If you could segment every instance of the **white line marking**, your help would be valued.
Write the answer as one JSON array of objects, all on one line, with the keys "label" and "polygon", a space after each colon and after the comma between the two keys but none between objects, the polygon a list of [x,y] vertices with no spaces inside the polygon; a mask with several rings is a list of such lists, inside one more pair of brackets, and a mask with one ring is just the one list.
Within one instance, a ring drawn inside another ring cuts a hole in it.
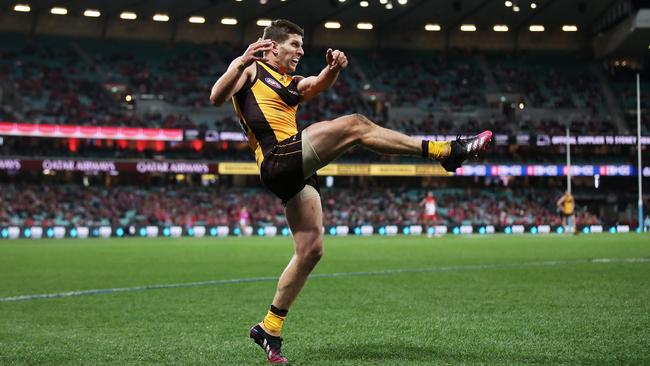
[{"label": "white line marking", "polygon": [[[595,258],[593,259],[585,259],[516,263],[443,266],[426,268],[400,269],[392,269],[380,271],[327,273],[323,274],[312,274],[309,278],[330,278],[360,276],[369,276],[414,273],[427,273],[498,269],[516,269],[534,267],[542,267],[587,264],[601,264],[650,263],[650,258]],[[0,298],[0,302],[13,302],[43,299],[61,298],[92,295],[142,291],[149,290],[182,288],[246,283],[267,282],[276,282],[280,277],[254,277],[236,279],[214,280],[185,283],[149,285],[121,288],[96,289],[43,294],[35,294]]]}]

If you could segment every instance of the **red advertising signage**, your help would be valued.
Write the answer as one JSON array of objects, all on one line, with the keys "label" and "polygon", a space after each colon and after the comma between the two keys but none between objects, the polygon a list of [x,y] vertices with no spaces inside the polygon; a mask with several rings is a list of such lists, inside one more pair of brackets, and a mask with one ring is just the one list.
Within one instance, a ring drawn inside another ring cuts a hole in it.
[{"label": "red advertising signage", "polygon": [[100,126],[78,126],[24,123],[6,122],[0,121],[0,135],[35,137],[68,138],[97,139],[131,140],[154,141],[183,141],[183,129],[144,128]]}]

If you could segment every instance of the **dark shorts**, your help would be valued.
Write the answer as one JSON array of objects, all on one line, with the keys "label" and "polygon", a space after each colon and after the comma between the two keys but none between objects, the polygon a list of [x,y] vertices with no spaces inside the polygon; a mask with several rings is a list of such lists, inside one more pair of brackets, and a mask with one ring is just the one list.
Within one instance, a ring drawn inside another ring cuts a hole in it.
[{"label": "dark shorts", "polygon": [[318,182],[316,173],[305,180],[303,177],[302,154],[302,130],[297,134],[277,143],[271,151],[264,159],[261,165],[260,172],[262,183],[286,204],[288,200],[298,193],[307,185],[311,185],[320,193]]}]

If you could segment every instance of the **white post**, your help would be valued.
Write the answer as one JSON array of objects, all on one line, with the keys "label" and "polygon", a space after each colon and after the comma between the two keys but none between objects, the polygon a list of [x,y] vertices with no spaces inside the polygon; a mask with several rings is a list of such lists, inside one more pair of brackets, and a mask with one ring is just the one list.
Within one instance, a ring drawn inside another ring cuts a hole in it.
[{"label": "white post", "polygon": [[566,130],[566,153],[567,175],[567,190],[570,195],[572,191],[571,188],[571,164],[570,143],[570,128],[568,124],[567,123]]},{"label": "white post", "polygon": [[640,93],[640,75],[641,74],[637,73],[637,145],[638,155],[637,153],[638,167],[637,171],[638,177],[638,227],[642,233],[643,231],[643,210],[642,187],[642,172],[641,149],[641,116]]}]

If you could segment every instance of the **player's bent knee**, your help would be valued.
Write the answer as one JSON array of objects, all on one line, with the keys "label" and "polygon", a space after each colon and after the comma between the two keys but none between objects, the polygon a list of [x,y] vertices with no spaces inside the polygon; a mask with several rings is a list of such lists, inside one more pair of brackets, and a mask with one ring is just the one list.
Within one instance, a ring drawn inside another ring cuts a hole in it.
[{"label": "player's bent knee", "polygon": [[306,254],[306,258],[311,262],[315,264],[316,263],[323,257],[323,249],[322,245],[318,245],[320,246],[314,246],[310,248]]},{"label": "player's bent knee", "polygon": [[309,258],[315,261],[317,261],[321,259],[323,255],[324,249],[323,244],[322,235],[318,235],[318,236],[314,238],[306,253]]},{"label": "player's bent knee", "polygon": [[303,245],[301,250],[299,250],[297,254],[300,258],[313,264],[317,263],[322,257],[324,251],[323,246],[322,235],[319,233],[315,233],[315,235],[306,240]]},{"label": "player's bent knee", "polygon": [[355,142],[359,142],[363,140],[364,136],[369,133],[369,132],[375,125],[372,121],[363,115],[358,113],[355,113],[350,115],[345,116],[346,120],[346,126],[348,129],[349,135],[352,136]]},{"label": "player's bent knee", "polygon": [[349,115],[353,118],[356,125],[359,125],[367,128],[375,125],[372,121],[362,114],[358,113],[353,113],[355,114]]}]

